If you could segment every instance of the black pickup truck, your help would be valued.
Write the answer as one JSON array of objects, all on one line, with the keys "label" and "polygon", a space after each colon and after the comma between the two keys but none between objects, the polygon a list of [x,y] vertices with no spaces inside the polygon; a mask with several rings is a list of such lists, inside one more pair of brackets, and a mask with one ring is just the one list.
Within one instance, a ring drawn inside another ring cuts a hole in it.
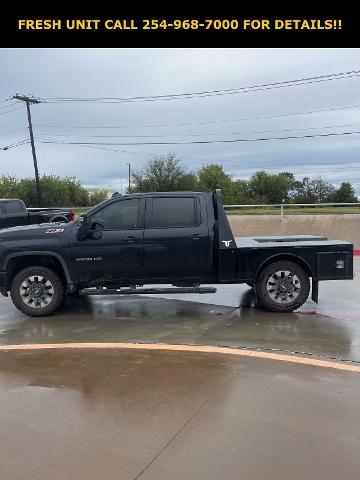
[{"label": "black pickup truck", "polygon": [[70,208],[27,208],[22,200],[16,199],[0,199],[0,229],[16,226],[36,224],[43,223],[62,222],[66,223],[75,219],[75,215],[74,210]]},{"label": "black pickup truck", "polygon": [[[353,279],[353,245],[339,239],[331,241],[321,236],[247,237],[234,238],[221,201],[221,193],[218,189],[214,194],[183,192],[118,195],[96,206],[77,220],[68,224],[36,225],[12,228],[0,231],[0,292],[7,297],[9,290],[16,308],[31,316],[44,316],[53,313],[62,303],[66,295],[115,295],[149,293],[212,293],[216,291],[212,284],[246,283],[253,287],[261,305],[271,311],[286,312],[295,310],[307,300],[311,285],[313,301],[317,301],[319,280]],[[160,284],[173,286],[162,288],[155,287],[141,288],[144,284]]]}]

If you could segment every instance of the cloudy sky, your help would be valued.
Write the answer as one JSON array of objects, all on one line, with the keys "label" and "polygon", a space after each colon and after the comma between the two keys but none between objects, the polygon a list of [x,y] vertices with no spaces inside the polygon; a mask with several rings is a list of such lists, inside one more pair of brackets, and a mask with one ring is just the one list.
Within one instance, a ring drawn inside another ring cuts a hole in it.
[{"label": "cloudy sky", "polygon": [[[321,176],[335,184],[348,180],[355,184],[360,195],[360,134],[287,140],[177,145],[108,145],[114,143],[185,142],[311,135],[360,131],[360,75],[346,79],[244,93],[167,101],[119,103],[76,102],[44,103],[32,107],[40,174],[76,175],[88,187],[113,187],[119,190],[126,184],[127,162],[137,171],[150,157],[170,152],[175,153],[190,170],[211,162],[222,164],[227,172],[238,178],[245,178],[258,169],[273,171],[292,171],[298,176]],[[0,49],[0,147],[28,138],[26,110],[3,100],[17,92],[44,98],[82,98],[147,96],[228,89],[278,82],[360,69],[360,49],[71,49]],[[30,145],[26,144],[0,153],[1,172],[20,177],[34,175]],[[70,142],[94,142],[102,144],[96,148],[66,144]],[[48,140],[65,144],[41,143]]]}]

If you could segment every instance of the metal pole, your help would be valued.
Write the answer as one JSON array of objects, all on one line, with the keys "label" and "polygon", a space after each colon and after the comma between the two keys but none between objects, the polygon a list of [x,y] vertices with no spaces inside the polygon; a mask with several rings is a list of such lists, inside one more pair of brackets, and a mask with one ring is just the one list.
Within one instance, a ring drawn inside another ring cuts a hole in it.
[{"label": "metal pole", "polygon": [[31,117],[30,104],[35,104],[42,103],[38,99],[26,96],[27,95],[20,95],[18,94],[11,97],[19,101],[23,101],[26,105],[28,121],[28,126],[30,135],[30,139],[32,152],[33,160],[35,175],[36,186],[37,196],[37,200],[38,206],[41,206],[41,192],[39,174],[38,169],[36,152],[34,139],[32,121]]},{"label": "metal pole", "polygon": [[123,191],[122,176],[122,163],[120,159],[120,192],[122,195]]},{"label": "metal pole", "polygon": [[40,207],[41,205],[41,192],[39,175],[37,161],[35,146],[34,139],[31,116],[30,105],[28,101],[26,101],[26,104],[28,120],[30,136],[31,146],[34,166],[36,185],[38,206]]},{"label": "metal pole", "polygon": [[127,163],[128,167],[128,193],[130,193],[131,185],[131,164],[129,163]]}]

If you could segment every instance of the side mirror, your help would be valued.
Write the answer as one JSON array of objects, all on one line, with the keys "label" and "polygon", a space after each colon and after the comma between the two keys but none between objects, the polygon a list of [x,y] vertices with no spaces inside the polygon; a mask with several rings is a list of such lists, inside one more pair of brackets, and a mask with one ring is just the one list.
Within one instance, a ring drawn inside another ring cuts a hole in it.
[{"label": "side mirror", "polygon": [[89,220],[87,214],[83,214],[79,216],[79,224],[78,224],[76,236],[79,241],[84,240],[86,239],[88,235],[89,225],[88,226]]}]

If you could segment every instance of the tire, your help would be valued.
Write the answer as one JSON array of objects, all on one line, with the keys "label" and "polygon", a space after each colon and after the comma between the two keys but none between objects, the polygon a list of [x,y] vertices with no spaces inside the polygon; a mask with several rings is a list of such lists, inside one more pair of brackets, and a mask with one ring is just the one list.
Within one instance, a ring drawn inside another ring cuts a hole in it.
[{"label": "tire", "polygon": [[259,274],[256,284],[256,293],[260,304],[269,311],[278,312],[290,312],[295,310],[305,303],[309,295],[310,287],[310,281],[308,276],[301,266],[295,263],[288,261],[277,261],[265,267]]},{"label": "tire", "polygon": [[55,272],[48,268],[40,266],[32,266],[21,270],[14,278],[12,282],[10,291],[12,300],[15,306],[22,312],[33,317],[40,317],[50,315],[56,311],[64,301],[65,295],[63,282]]}]

